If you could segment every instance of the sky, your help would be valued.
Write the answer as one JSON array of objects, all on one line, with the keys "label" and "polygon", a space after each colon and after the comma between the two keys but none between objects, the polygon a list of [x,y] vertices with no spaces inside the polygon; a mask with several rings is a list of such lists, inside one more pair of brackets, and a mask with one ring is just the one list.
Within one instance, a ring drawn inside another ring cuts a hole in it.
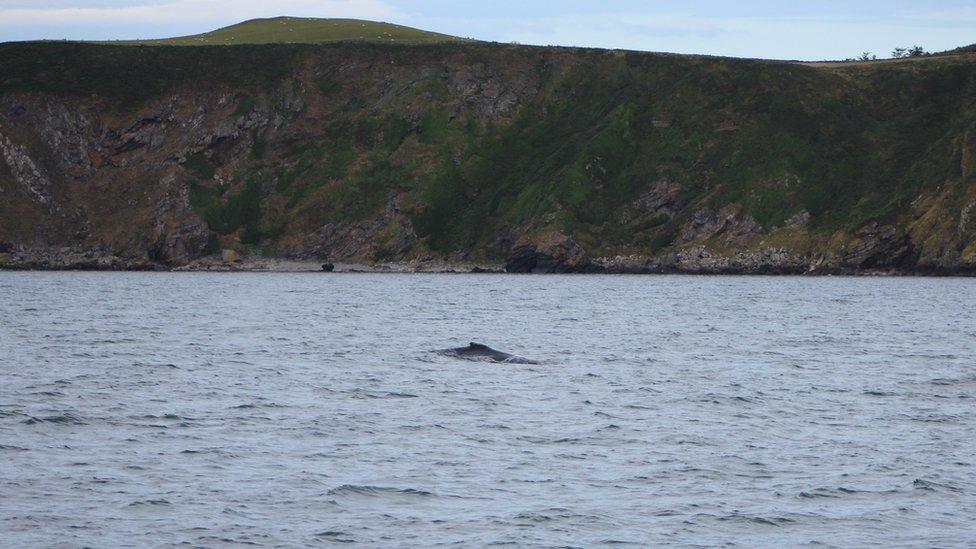
[{"label": "sky", "polygon": [[203,32],[252,18],[284,15],[306,17],[348,17],[391,22],[464,37],[526,44],[579,46],[776,59],[820,60],[850,58],[867,51],[886,58],[894,48],[919,45],[932,52],[976,43],[976,0],[846,0],[792,1],[774,0],[556,0],[505,0],[483,1],[461,0],[0,0],[0,41],[44,39],[80,39],[99,40],[172,37]]}]

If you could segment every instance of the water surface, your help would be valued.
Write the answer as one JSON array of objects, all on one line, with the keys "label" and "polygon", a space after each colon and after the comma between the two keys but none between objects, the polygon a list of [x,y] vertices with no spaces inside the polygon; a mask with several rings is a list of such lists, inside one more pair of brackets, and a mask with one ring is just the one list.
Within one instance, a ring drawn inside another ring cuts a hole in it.
[{"label": "water surface", "polygon": [[[356,542],[373,545],[451,545],[590,546],[603,544],[882,545],[963,546],[976,540],[976,279],[938,279],[562,276],[86,273],[6,273],[0,279],[0,533],[9,546],[126,546],[243,543],[292,546]],[[538,366],[462,362],[428,352],[473,341],[544,362]]]}]

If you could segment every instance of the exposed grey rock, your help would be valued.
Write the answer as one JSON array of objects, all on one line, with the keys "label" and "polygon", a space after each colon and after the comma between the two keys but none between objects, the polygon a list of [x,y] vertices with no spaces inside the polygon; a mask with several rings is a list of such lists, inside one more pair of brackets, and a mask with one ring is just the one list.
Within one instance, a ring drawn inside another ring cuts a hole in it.
[{"label": "exposed grey rock", "polygon": [[28,194],[35,201],[42,204],[48,204],[51,199],[51,182],[29,155],[26,147],[14,143],[0,132],[0,151],[15,180]]},{"label": "exposed grey rock", "polygon": [[863,227],[856,232],[857,238],[845,247],[839,257],[827,261],[827,267],[855,268],[865,269],[903,266],[908,262],[912,253],[911,241],[907,234],[895,227],[874,222]]},{"label": "exposed grey rock", "polygon": [[976,235],[976,217],[972,214],[976,213],[976,200],[973,200],[961,210],[957,233],[960,239],[966,240],[970,237]]},{"label": "exposed grey rock", "polygon": [[701,208],[694,213],[677,240],[677,244],[684,244],[696,241],[712,239],[723,233],[727,233],[726,244],[731,243],[735,238],[760,233],[763,229],[759,223],[749,215],[741,215],[737,206],[728,206],[717,212],[706,208]]},{"label": "exposed grey rock", "polygon": [[516,247],[506,261],[505,266],[505,272],[523,274],[532,273],[537,274],[560,273],[580,273],[595,272],[599,270],[598,266],[590,262],[586,257],[581,247],[571,238],[563,238],[563,239],[540,250],[535,245],[527,244]]},{"label": "exposed grey rock", "polygon": [[[417,237],[412,222],[409,217],[402,213],[394,199],[389,202],[381,215],[372,220],[352,223],[347,221],[329,223],[321,227],[302,241],[297,248],[281,251],[288,256],[303,259],[322,257],[329,257],[338,260],[375,260],[401,257],[412,249]],[[370,257],[363,257],[364,250],[369,251]]]},{"label": "exposed grey rock", "polygon": [[112,154],[117,155],[127,153],[144,148],[148,150],[157,150],[162,144],[164,139],[162,126],[164,122],[159,118],[153,117],[139,120],[131,125],[120,135],[115,139],[116,143],[112,150]]},{"label": "exposed grey rock", "polygon": [[810,213],[804,210],[796,214],[785,221],[784,227],[790,229],[798,228],[805,225],[810,221],[811,217]]},{"label": "exposed grey rock", "polygon": [[230,249],[225,249],[221,251],[221,260],[226,263],[238,263],[242,261],[242,259],[236,250]]},{"label": "exposed grey rock", "polygon": [[153,223],[152,232],[149,236],[147,246],[147,256],[152,261],[172,265],[186,263],[205,255],[210,234],[207,225],[190,207],[188,185],[178,183],[175,174],[169,174],[162,179],[160,184],[169,188],[157,205]]},{"label": "exposed grey rock", "polygon": [[83,110],[69,107],[59,102],[49,102],[46,106],[46,113],[41,118],[40,125],[41,133],[50,147],[56,152],[55,159],[67,171],[87,171],[92,167],[90,155],[94,145],[94,136],[97,132],[93,128],[93,124]]},{"label": "exposed grey rock", "polygon": [[638,198],[634,205],[641,211],[645,213],[658,214],[662,214],[671,217],[680,206],[678,202],[679,197],[682,190],[679,185],[671,183],[666,180],[660,180],[650,189]]},{"label": "exposed grey rock", "polygon": [[136,260],[123,258],[101,250],[70,247],[51,248],[44,247],[25,250],[19,250],[8,253],[0,253],[0,269],[28,270],[152,270],[158,267],[142,258]]}]

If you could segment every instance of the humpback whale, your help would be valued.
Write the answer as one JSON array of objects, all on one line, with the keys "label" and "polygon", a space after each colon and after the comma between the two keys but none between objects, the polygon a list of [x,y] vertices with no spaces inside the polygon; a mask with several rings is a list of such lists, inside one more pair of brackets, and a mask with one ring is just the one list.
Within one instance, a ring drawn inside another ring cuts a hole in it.
[{"label": "humpback whale", "polygon": [[538,362],[496,350],[485,345],[471,342],[469,346],[436,351],[437,354],[469,360],[476,360],[514,364],[539,364]]}]

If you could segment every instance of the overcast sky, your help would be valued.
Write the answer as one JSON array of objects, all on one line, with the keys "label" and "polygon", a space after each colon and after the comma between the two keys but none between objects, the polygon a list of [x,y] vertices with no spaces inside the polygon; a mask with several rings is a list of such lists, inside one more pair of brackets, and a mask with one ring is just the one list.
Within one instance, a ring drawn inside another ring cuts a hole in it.
[{"label": "overcast sky", "polygon": [[155,38],[198,33],[251,18],[284,15],[311,17],[349,17],[393,22],[456,35],[496,41],[614,48],[768,58],[816,60],[853,57],[867,50],[886,57],[894,47],[918,44],[933,52],[976,43],[976,0],[862,0],[858,1],[708,0],[663,1],[651,0],[503,0],[481,1],[457,0],[0,0],[0,41],[43,39],[112,39]]}]

